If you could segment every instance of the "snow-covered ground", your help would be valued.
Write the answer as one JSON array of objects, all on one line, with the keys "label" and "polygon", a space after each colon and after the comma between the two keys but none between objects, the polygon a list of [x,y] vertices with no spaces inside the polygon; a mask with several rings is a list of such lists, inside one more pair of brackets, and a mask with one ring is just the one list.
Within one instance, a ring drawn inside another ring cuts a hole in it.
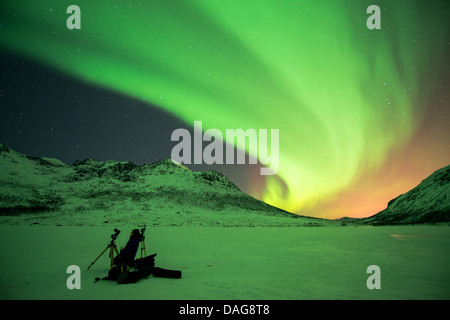
[{"label": "snow-covered ground", "polygon": [[[450,262],[450,226],[318,227],[148,227],[146,233],[147,254],[157,253],[156,265],[163,268],[182,270],[182,279],[157,278],[152,276],[133,284],[122,285],[109,281],[94,282],[94,278],[106,276],[109,266],[107,252],[87,271],[88,266],[106,247],[115,226],[122,231],[116,242],[119,248],[126,244],[130,232],[135,226],[128,224],[101,227],[95,226],[72,226],[10,225],[2,224],[0,228],[0,299],[153,299],[182,300],[224,299],[228,300],[305,299],[450,299],[450,276],[448,267]],[[67,269],[71,265],[78,265],[81,269],[81,289],[69,290],[66,285]],[[366,283],[369,275],[366,270],[371,265],[379,265],[381,289],[368,290]]]}]

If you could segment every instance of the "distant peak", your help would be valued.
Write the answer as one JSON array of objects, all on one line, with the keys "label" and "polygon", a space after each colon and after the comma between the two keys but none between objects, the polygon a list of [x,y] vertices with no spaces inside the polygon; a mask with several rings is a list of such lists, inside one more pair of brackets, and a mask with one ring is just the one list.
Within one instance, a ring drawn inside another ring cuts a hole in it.
[{"label": "distant peak", "polygon": [[10,149],[5,145],[1,143],[0,144],[0,153],[7,152],[5,153],[9,153],[10,151]]},{"label": "distant peak", "polygon": [[169,161],[173,164],[177,166],[186,170],[191,171],[189,168],[184,165],[173,159],[168,159],[165,161]]},{"label": "distant peak", "polygon": [[164,169],[173,168],[179,168],[187,171],[191,171],[190,169],[175,160],[171,159],[166,159],[164,160],[160,160],[149,165],[149,167],[154,169],[157,168],[166,168]]},{"label": "distant peak", "polygon": [[96,161],[92,158],[86,158],[88,159],[80,160],[76,160],[76,161],[72,163],[72,165],[77,166],[82,165],[86,165],[96,163]]}]

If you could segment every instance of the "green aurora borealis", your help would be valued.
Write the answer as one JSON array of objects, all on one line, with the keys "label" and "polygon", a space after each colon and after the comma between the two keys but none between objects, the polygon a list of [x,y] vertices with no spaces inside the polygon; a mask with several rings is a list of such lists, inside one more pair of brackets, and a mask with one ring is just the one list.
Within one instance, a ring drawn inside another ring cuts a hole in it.
[{"label": "green aurora borealis", "polygon": [[[320,1],[229,1],[198,0],[194,1],[11,1],[1,4],[1,48],[32,58],[84,81],[111,89],[158,106],[182,119],[191,127],[196,120],[203,121],[203,129],[218,128],[224,133],[227,128],[280,129],[279,170],[276,176],[266,176],[266,186],[254,185],[254,195],[271,204],[292,212],[312,212],[318,216],[333,215],[313,211],[319,204],[355,186],[357,181],[383,167],[392,152],[408,144],[423,121],[426,111],[425,105],[448,46],[447,14],[438,1]],[[67,30],[66,25],[66,7],[76,3],[81,9],[81,30]],[[367,7],[376,3],[381,9],[381,30],[370,30],[366,27]],[[391,198],[399,195],[392,191]]]}]

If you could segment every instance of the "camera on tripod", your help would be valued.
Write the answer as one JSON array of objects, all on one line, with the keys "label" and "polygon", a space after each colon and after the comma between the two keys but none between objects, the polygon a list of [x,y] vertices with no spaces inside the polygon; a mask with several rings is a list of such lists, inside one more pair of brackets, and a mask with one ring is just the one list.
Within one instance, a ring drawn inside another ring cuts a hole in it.
[{"label": "camera on tripod", "polygon": [[109,255],[110,259],[110,265],[111,269],[114,263],[114,256],[117,255],[115,256],[119,255],[115,241],[120,233],[120,229],[119,231],[116,227],[114,230],[114,232],[111,236],[111,241],[107,246],[103,252],[91,263],[87,269],[89,270],[94,263],[109,249],[110,249]]},{"label": "camera on tripod", "polygon": [[113,242],[116,240],[121,231],[116,228],[114,230],[115,233],[111,235],[112,241]]},{"label": "camera on tripod", "polygon": [[[88,270],[89,270],[94,263],[109,249],[110,250],[109,254],[110,262],[110,268],[114,267],[115,261],[115,257],[119,256],[119,254],[115,241],[119,235],[121,231],[115,227],[114,232],[111,236],[111,240],[110,242],[101,254],[89,265]],[[144,233],[146,229],[145,227],[140,229],[134,229],[133,232],[138,238],[140,243],[141,251],[141,258],[145,257],[146,255],[145,240]]]}]

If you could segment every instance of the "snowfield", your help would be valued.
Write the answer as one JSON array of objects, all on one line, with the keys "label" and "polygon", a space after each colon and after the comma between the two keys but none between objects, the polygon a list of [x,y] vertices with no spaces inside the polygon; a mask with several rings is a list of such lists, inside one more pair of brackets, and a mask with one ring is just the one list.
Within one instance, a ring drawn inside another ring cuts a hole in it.
[{"label": "snowfield", "polygon": [[[134,225],[126,224],[105,227],[89,226],[69,226],[9,225],[0,225],[0,254],[1,258],[0,299],[91,299],[214,300],[259,300],[278,299],[289,300],[312,299],[450,299],[449,255],[450,241],[449,226],[375,226],[313,227],[148,227],[146,233],[147,254],[157,253],[155,265],[163,268],[181,270],[183,274],[181,279],[158,278],[151,276],[136,283],[119,285],[111,281],[94,282],[95,277],[105,277],[109,268],[107,252],[87,271],[87,268],[109,243],[115,227],[122,230],[116,242],[119,249],[124,246]],[[66,283],[68,278],[67,267],[75,264],[81,268],[81,289],[68,290]],[[369,290],[365,282],[371,275],[366,272],[370,265],[379,265],[381,289]]]}]

